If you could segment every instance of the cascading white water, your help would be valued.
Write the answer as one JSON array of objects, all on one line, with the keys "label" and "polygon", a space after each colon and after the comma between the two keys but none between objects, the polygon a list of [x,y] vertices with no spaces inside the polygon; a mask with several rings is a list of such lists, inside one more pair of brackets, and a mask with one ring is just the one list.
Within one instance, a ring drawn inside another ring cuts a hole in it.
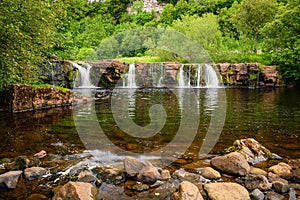
[{"label": "cascading white water", "polygon": [[90,69],[92,68],[88,63],[84,64],[86,65],[86,68],[83,67],[76,63],[73,63],[73,66],[78,69],[80,77],[80,81],[81,80],[79,88],[91,88],[96,87],[91,83],[90,78]]},{"label": "cascading white water", "polygon": [[205,69],[204,78],[206,85],[206,87],[210,88],[214,88],[219,87],[219,79],[216,72],[211,65],[205,64]]},{"label": "cascading white water", "polygon": [[199,88],[200,87],[201,77],[201,65],[199,64],[197,68],[196,79],[197,77],[196,83],[196,87]]},{"label": "cascading white water", "polygon": [[135,70],[136,72],[135,64],[133,63],[132,62],[129,66],[129,68],[128,73],[124,76],[123,87],[132,88],[138,87],[136,85],[136,74]]},{"label": "cascading white water", "polygon": [[53,63],[52,65],[49,61],[49,63],[51,66],[51,74],[52,82],[52,86],[55,86],[54,75],[55,77],[54,72],[55,74],[54,70]]}]

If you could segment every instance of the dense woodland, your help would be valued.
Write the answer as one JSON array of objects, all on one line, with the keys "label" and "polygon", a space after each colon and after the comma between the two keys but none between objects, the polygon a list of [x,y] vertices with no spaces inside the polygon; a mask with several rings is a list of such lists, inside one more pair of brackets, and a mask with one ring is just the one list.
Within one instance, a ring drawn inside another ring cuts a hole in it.
[{"label": "dense woodland", "polygon": [[[300,84],[300,0],[192,0],[188,1],[182,0],[159,0],[167,4],[160,15],[154,12],[146,12],[142,10],[143,5],[142,1],[122,0],[109,0],[101,2],[88,2],[84,0],[1,0],[0,4],[0,36],[1,44],[0,57],[1,61],[0,76],[0,89],[14,83],[39,83],[39,66],[44,63],[54,58],[58,59],[79,60],[97,60],[97,48],[102,41],[124,31],[149,28],[162,28],[177,31],[197,41],[210,55],[215,62],[257,62],[269,65],[276,65],[280,71],[282,78],[288,84]],[[184,61],[178,56],[173,53],[153,48],[147,42],[142,43],[140,49],[128,52],[117,51],[117,57],[146,57],[155,58],[155,61]],[[124,37],[121,43],[126,47],[126,37],[129,41],[132,36]],[[128,5],[132,5],[132,13],[128,13],[127,9]]]}]

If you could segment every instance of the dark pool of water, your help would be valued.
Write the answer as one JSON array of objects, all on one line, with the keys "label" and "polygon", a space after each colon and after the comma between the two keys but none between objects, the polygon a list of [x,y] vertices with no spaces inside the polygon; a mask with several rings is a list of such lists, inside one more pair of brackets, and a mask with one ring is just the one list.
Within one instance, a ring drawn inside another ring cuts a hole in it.
[{"label": "dark pool of water", "polygon": [[[132,90],[124,89],[89,91],[80,91],[99,98],[94,103],[82,105],[73,108],[67,107],[35,112],[17,113],[19,114],[0,113],[0,159],[7,158],[12,159],[23,154],[29,156],[43,149],[51,155],[66,155],[77,153],[87,149],[98,149],[108,151],[120,155],[131,154],[141,156],[152,156],[181,157],[187,160],[199,160],[199,152],[220,153],[237,139],[253,137],[273,152],[285,158],[300,158],[300,93],[298,89],[290,88],[264,89],[172,89],[161,89],[150,88]],[[51,160],[51,156],[47,156],[44,160]]]}]

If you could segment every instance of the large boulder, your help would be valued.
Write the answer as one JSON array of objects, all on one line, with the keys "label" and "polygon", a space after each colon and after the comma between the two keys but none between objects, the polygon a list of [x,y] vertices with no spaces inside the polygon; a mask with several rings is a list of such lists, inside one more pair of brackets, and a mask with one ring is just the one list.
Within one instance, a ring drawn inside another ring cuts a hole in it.
[{"label": "large boulder", "polygon": [[248,138],[246,139],[236,140],[234,143],[232,147],[228,148],[228,151],[233,151],[241,153],[246,159],[249,163],[254,164],[264,161],[268,160],[270,158],[281,158],[277,155],[272,153],[265,147],[259,143],[259,142],[252,138]]},{"label": "large boulder", "polygon": [[282,178],[287,179],[291,178],[292,173],[292,169],[291,166],[285,163],[281,162],[282,163],[278,163],[278,164],[273,166],[268,169],[269,172],[272,172]]},{"label": "large boulder", "polygon": [[206,184],[204,185],[204,189],[207,193],[209,198],[212,200],[229,200],[227,199],[234,200],[250,200],[250,197],[248,191],[242,186],[236,183],[212,183],[210,184]]},{"label": "large boulder", "polygon": [[243,155],[237,152],[233,152],[223,156],[214,157],[211,161],[211,165],[216,169],[229,174],[241,176],[246,176],[250,171],[250,166],[247,161],[243,156]]},{"label": "large boulder", "polygon": [[180,185],[179,188],[179,192],[174,193],[172,197],[172,200],[203,200],[203,198],[198,189],[197,186],[192,183],[187,181],[183,181]]},{"label": "large boulder", "polygon": [[20,176],[22,173],[22,171],[11,171],[0,175],[0,188],[2,187],[10,189],[15,189],[18,182],[18,180]]},{"label": "large boulder", "polygon": [[63,200],[67,199],[78,200],[94,200],[95,198],[94,190],[93,189],[93,185],[89,183],[81,182],[68,182],[68,183],[61,187],[59,191],[57,192],[53,198],[53,200]]}]

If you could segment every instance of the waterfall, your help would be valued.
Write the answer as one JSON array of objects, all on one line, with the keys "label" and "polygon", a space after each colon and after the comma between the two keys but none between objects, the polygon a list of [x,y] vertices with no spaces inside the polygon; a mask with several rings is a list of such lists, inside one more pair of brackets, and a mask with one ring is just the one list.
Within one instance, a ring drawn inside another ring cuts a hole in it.
[{"label": "waterfall", "polygon": [[219,80],[216,72],[212,66],[207,64],[205,64],[205,71],[204,76],[205,74],[204,80],[205,78],[206,87],[213,88],[219,87]]},{"label": "waterfall", "polygon": [[51,66],[51,76],[52,82],[52,86],[55,86],[54,73],[55,73],[54,70],[53,63],[52,65],[49,61],[49,63]]},{"label": "waterfall", "polygon": [[179,70],[179,75],[178,79],[179,87],[182,88],[190,87],[190,83],[191,79],[190,81],[191,75],[191,68],[189,65],[188,71],[185,72],[184,69],[184,65],[182,64]]},{"label": "waterfall", "polygon": [[79,70],[80,80],[81,80],[79,88],[91,88],[95,87],[90,81],[90,71],[91,67],[90,65],[86,63],[86,68],[83,67],[76,63],[73,63],[73,66]]},{"label": "waterfall", "polygon": [[132,88],[138,87],[136,85],[136,77],[135,79],[136,75],[135,64],[133,63],[132,62],[129,66],[129,68],[128,73],[124,76],[123,87]]},{"label": "waterfall", "polygon": [[200,87],[201,79],[201,66],[202,65],[198,64],[196,75],[196,87],[199,88]]}]

